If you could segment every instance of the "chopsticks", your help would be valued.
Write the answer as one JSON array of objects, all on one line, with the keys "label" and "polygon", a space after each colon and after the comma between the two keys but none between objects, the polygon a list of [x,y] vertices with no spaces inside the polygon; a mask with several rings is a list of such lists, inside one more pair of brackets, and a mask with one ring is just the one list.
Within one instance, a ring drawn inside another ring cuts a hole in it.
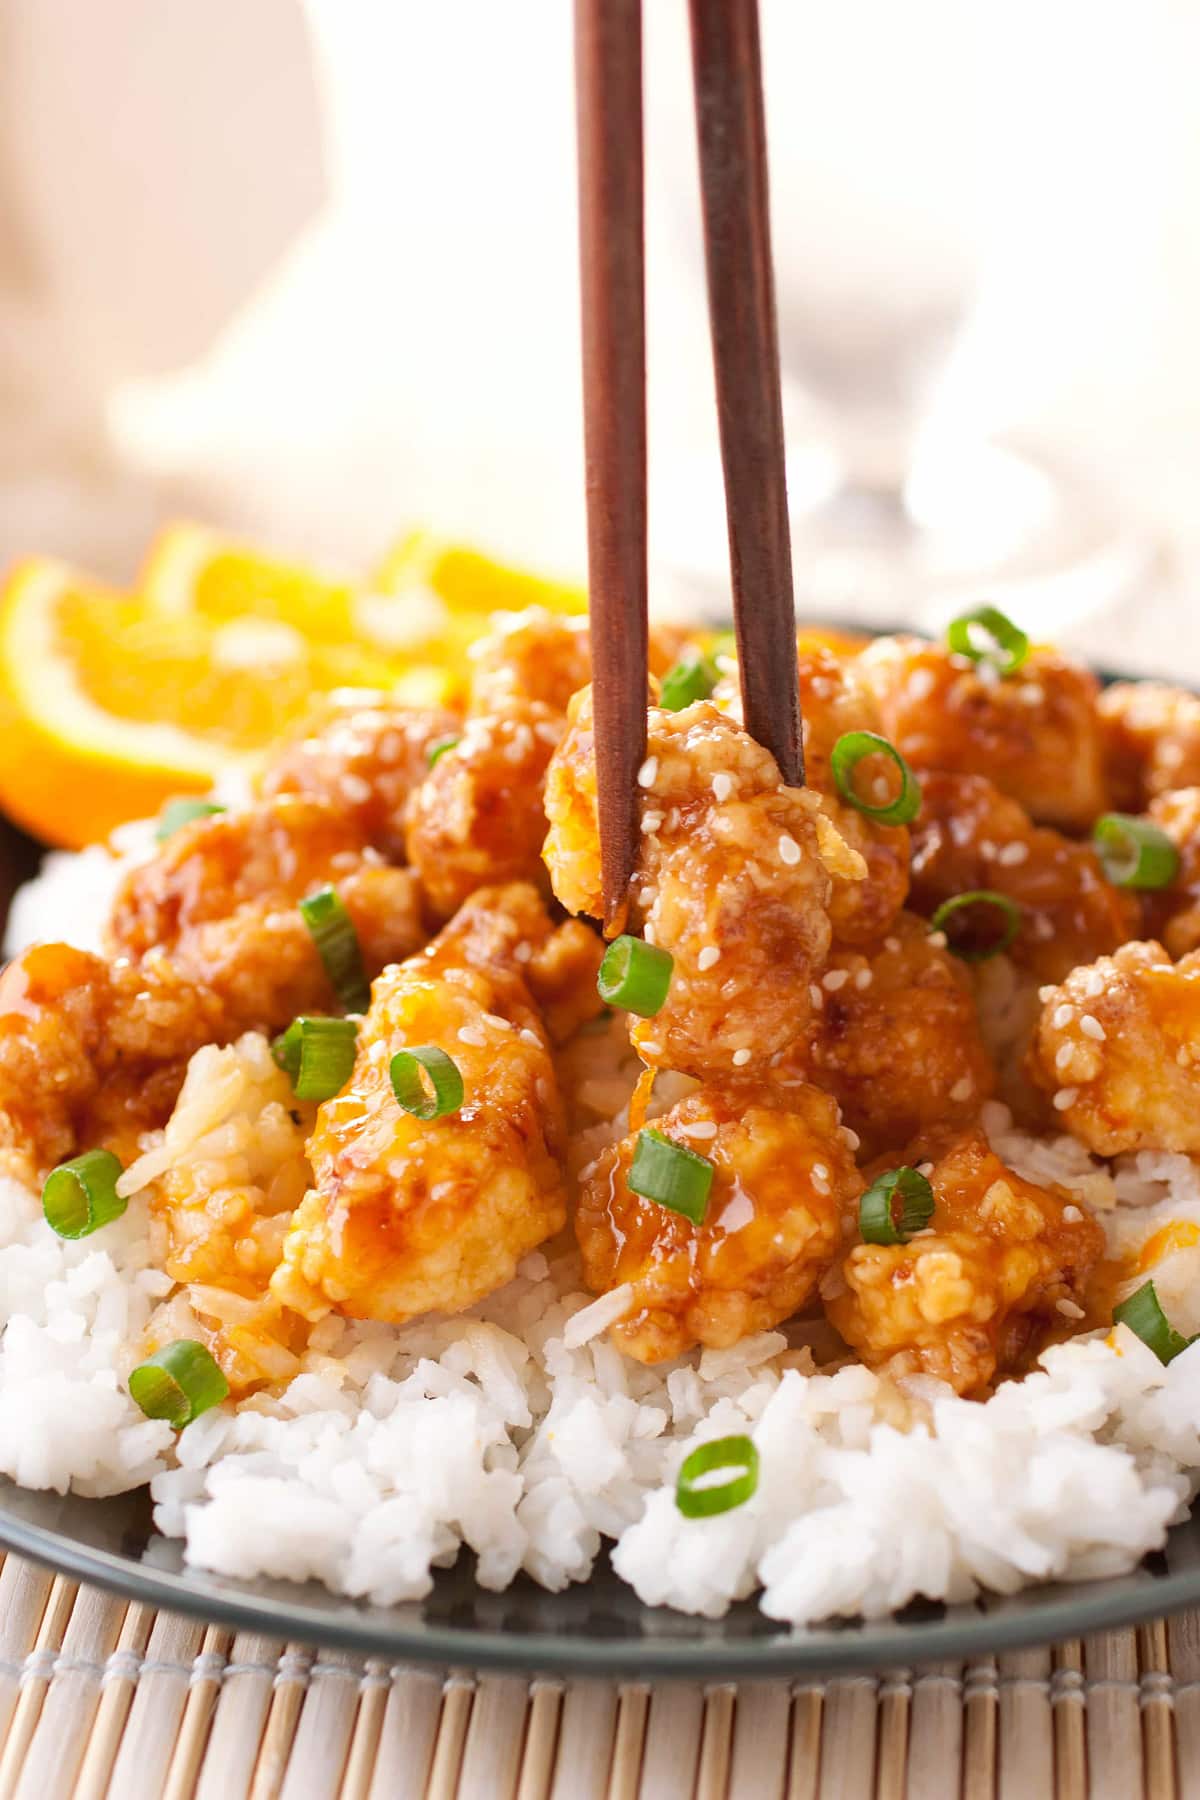
[{"label": "chopsticks", "polygon": [[[604,924],[610,934],[622,928],[637,849],[637,778],[646,750],[647,583],[643,181],[640,0],[575,0],[585,438],[593,691]],[[691,0],[691,26],[710,312],[744,716],[748,732],[774,754],[786,783],[804,781],[768,198],[757,0]]]}]

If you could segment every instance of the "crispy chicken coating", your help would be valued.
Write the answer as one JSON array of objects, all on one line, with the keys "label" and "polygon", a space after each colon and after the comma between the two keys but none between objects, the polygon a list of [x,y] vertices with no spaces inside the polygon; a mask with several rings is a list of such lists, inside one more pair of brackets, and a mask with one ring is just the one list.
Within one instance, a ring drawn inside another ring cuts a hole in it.
[{"label": "crispy chicken coating", "polygon": [[991,1151],[981,1130],[959,1138],[928,1170],[936,1207],[930,1227],[898,1246],[858,1242],[823,1285],[828,1317],[868,1366],[886,1365],[894,1375],[928,1374],[947,1382],[960,1394],[978,1394],[999,1376],[1024,1368],[1051,1333],[1062,1329],[1061,1302],[1076,1320],[1084,1315],[1083,1298],[1088,1277],[1103,1255],[1104,1233],[1079,1207],[1016,1175]]},{"label": "crispy chicken coating", "polygon": [[[455,1312],[467,1307],[510,1280],[521,1257],[561,1228],[565,1220],[564,1131],[559,1093],[547,1038],[516,958],[532,896],[522,888],[478,893],[448,933],[377,980],[359,1039],[354,1072],[341,1095],[322,1104],[308,1148],[315,1184],[294,1215],[271,1286],[275,1299],[311,1320],[330,1312],[397,1323],[432,1310]],[[417,1119],[400,1108],[391,1086],[390,1063],[397,1050],[433,1044],[450,1054],[462,1077],[465,1096],[460,1110],[429,1120]]]},{"label": "crispy chicken coating", "polygon": [[1113,804],[1123,811],[1139,811],[1158,795],[1177,788],[1200,786],[1200,697],[1168,683],[1145,681],[1113,683],[1101,691],[1097,704]]},{"label": "crispy chicken coating", "polygon": [[[978,775],[931,774],[924,777],[922,813],[912,829],[912,903],[921,913],[932,914],[942,902],[961,893],[984,889],[1004,894],[1021,908],[1021,927],[1007,954],[1042,982],[1058,981],[1077,964],[1109,952],[1138,931],[1141,918],[1135,898],[1109,883],[1091,846],[1066,839],[1052,829],[1035,827],[1018,802],[1003,795],[991,782]],[[955,926],[956,933],[972,923],[969,918]],[[992,921],[981,915],[982,928],[989,929]]]},{"label": "crispy chicken coating", "polygon": [[330,802],[342,817],[354,821],[363,841],[376,847],[391,861],[403,860],[406,807],[413,791],[429,774],[428,751],[439,740],[457,734],[461,727],[456,715],[448,711],[401,706],[386,693],[343,690],[323,697],[297,730],[275,749],[260,775],[260,792],[266,797],[295,794]]},{"label": "crispy chicken coating", "polygon": [[806,1085],[781,1094],[750,1084],[699,1088],[655,1122],[655,1131],[711,1161],[715,1170],[705,1218],[700,1226],[631,1190],[627,1181],[637,1135],[607,1149],[584,1173],[575,1224],[587,1283],[599,1294],[629,1284],[630,1309],[610,1331],[620,1349],[643,1362],[657,1364],[699,1345],[722,1348],[788,1318],[808,1297],[841,1246],[841,1212],[855,1200],[863,1187],[832,1099]]},{"label": "crispy chicken coating", "polygon": [[882,943],[862,952],[835,949],[820,983],[820,1001],[807,1058],[809,1078],[837,1097],[846,1124],[859,1136],[868,1158],[937,1124],[964,1125],[978,1117],[980,1106],[994,1091],[995,1075],[980,1033],[970,982],[961,962],[933,940],[924,921],[904,911]]},{"label": "crispy chicken coating", "polygon": [[1167,834],[1179,853],[1179,867],[1174,881],[1167,888],[1142,890],[1140,894],[1144,918],[1145,933],[1164,944],[1172,956],[1179,957],[1200,946],[1200,785],[1158,794],[1147,807],[1149,819]]},{"label": "crispy chicken coating", "polygon": [[219,1001],[229,1037],[250,1028],[279,1030],[299,1012],[330,1010],[337,1001],[297,903],[327,883],[335,886],[356,928],[368,976],[424,942],[416,879],[409,871],[388,867],[363,842],[357,823],[323,801],[285,794],[247,809],[199,820],[175,833],[152,860],[130,872],[116,898],[107,938],[114,953],[135,959],[163,947],[182,974],[209,988]]},{"label": "crispy chicken coating", "polygon": [[939,643],[904,636],[877,638],[856,661],[856,673],[872,688],[882,713],[884,731],[917,771],[935,770],[988,776],[1002,792],[1018,801],[1037,822],[1083,831],[1108,802],[1097,708],[1098,682],[1090,672],[1046,648],[1034,648],[1019,672],[1003,680]]},{"label": "crispy chicken coating", "polygon": [[30,1181],[80,1150],[104,1146],[126,1161],[135,1153],[138,1134],[162,1124],[172,1109],[190,1055],[205,1043],[224,1041],[231,1034],[223,1006],[209,989],[192,981],[159,952],[138,965],[122,959],[114,963],[62,944],[45,944],[28,949],[0,974],[0,1149],[15,1175]]},{"label": "crispy chicken coating", "polygon": [[[565,715],[571,696],[591,681],[591,662],[587,619],[562,616],[536,606],[520,613],[495,614],[493,631],[472,647],[471,711],[483,713],[505,712],[513,699],[535,701]],[[679,626],[653,622],[649,628],[648,663],[652,675],[661,676],[677,658],[691,635]]]},{"label": "crispy chicken coating", "polygon": [[[863,860],[846,846],[812,791],[783,787],[775,760],[715,705],[700,701],[679,712],[649,711],[648,755],[639,776],[640,848],[630,894],[629,927],[672,954],[675,966],[666,1003],[653,1018],[636,1021],[631,1037],[644,1061],[697,1076],[760,1071],[807,1029],[813,984],[831,943],[828,910],[834,873],[847,879],[864,872]],[[601,909],[595,770],[590,689],[572,701],[570,730],[551,764],[545,796],[550,829],[544,853],[556,893],[569,911],[597,916]]]},{"label": "crispy chicken coating", "polygon": [[1189,953],[1176,964],[1156,942],[1131,942],[1091,965],[1075,968],[1058,987],[1047,990],[1030,1057],[1031,1078],[1050,1096],[1064,1126],[1089,1149],[1105,1157],[1138,1148],[1200,1154],[1200,952]]},{"label": "crispy chicken coating", "polygon": [[491,882],[524,880],[546,885],[541,850],[547,826],[542,794],[547,766],[565,727],[562,716],[541,702],[510,698],[503,711],[475,716],[467,720],[458,743],[440,757],[410,802],[406,843],[409,861],[420,876],[429,907],[440,920],[448,919],[476,889]]}]

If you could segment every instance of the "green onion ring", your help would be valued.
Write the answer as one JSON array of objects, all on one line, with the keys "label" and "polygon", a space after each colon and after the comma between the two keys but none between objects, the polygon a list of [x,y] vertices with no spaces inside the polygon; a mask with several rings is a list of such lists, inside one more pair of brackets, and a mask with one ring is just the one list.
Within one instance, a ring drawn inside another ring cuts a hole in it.
[{"label": "green onion ring", "polygon": [[353,1071],[357,1040],[357,1027],[350,1019],[302,1016],[295,1019],[285,1032],[273,1041],[272,1050],[274,1060],[290,1077],[296,1098],[305,1101],[322,1101],[340,1093]]},{"label": "green onion ring", "polygon": [[181,1430],[204,1412],[226,1399],[229,1393],[228,1381],[208,1350],[199,1342],[184,1339],[170,1343],[131,1371],[128,1382],[130,1396],[148,1418],[166,1420],[174,1429]]},{"label": "green onion ring", "polygon": [[1022,920],[1021,908],[1011,898],[996,891],[983,889],[968,891],[954,896],[942,903],[933,914],[930,923],[931,931],[944,930],[947,923],[961,910],[979,904],[991,905],[1005,918],[1004,931],[996,942],[978,949],[973,949],[954,943],[947,932],[948,948],[963,961],[983,961],[1006,950],[1014,941],[1020,931]]},{"label": "green onion ring", "polygon": [[1148,1280],[1112,1310],[1113,1325],[1124,1324],[1149,1347],[1165,1366],[1197,1339],[1184,1337],[1171,1326],[1162,1309],[1153,1280]]},{"label": "green onion ring", "polygon": [[155,841],[161,844],[185,826],[199,819],[224,813],[227,809],[223,805],[191,797],[180,797],[171,800],[164,806],[155,830]]},{"label": "green onion ring", "polygon": [[341,899],[332,885],[326,885],[299,902],[299,909],[335,991],[348,1012],[363,1013],[368,1009],[370,998],[357,931]]},{"label": "green onion ring", "polygon": [[116,1184],[123,1172],[123,1166],[116,1154],[104,1149],[92,1149],[58,1166],[47,1177],[41,1194],[45,1220],[60,1237],[72,1240],[84,1238],[124,1213],[128,1202],[116,1193]]},{"label": "green onion ring", "polygon": [[688,1219],[695,1225],[701,1225],[705,1218],[715,1169],[711,1161],[668,1138],[661,1132],[647,1128],[639,1131],[627,1179],[630,1190]]},{"label": "green onion ring", "polygon": [[[391,1058],[390,1075],[392,1088],[399,1105],[409,1114],[423,1122],[457,1112],[462,1105],[465,1091],[462,1075],[452,1058],[437,1045],[422,1045],[399,1051]],[[427,1076],[433,1090],[432,1096],[428,1093],[421,1075]]]},{"label": "green onion ring", "polygon": [[[860,1234],[864,1242],[882,1245],[901,1245],[907,1243],[911,1235],[928,1225],[934,1211],[934,1195],[928,1179],[913,1167],[901,1166],[878,1177],[861,1197],[859,1212]],[[900,1204],[900,1217],[896,1219],[895,1204],[898,1197]]]},{"label": "green onion ring", "polygon": [[597,991],[604,1002],[646,1018],[656,1015],[665,1003],[671,982],[674,960],[670,953],[627,933],[618,937],[608,946],[600,966],[597,978]]},{"label": "green onion ring", "polygon": [[[870,731],[854,731],[843,734],[834,745],[831,757],[831,770],[839,793],[845,801],[869,818],[881,824],[894,825],[907,824],[917,817],[921,804],[921,792],[919,783],[900,751],[885,737]],[[859,762],[874,754],[887,755],[900,774],[901,788],[895,799],[881,806],[872,805],[860,797],[855,788],[854,775]]]},{"label": "green onion ring", "polygon": [[662,709],[672,711],[682,710],[696,701],[709,698],[720,678],[720,673],[711,658],[693,650],[680,658],[663,676],[660,691],[659,704]]},{"label": "green onion ring", "polygon": [[[1022,666],[1029,655],[1030,645],[1028,636],[997,608],[986,605],[958,617],[948,626],[947,639],[950,650],[976,663],[989,662],[1002,677],[1010,676]],[[992,639],[992,646],[980,647],[976,642],[973,627],[983,631]]]},{"label": "green onion ring", "polygon": [[460,735],[450,734],[436,738],[429,743],[426,750],[426,757],[428,766],[431,770],[445,754],[456,747],[461,741]]},{"label": "green onion ring", "polygon": [[[711,1517],[737,1508],[750,1499],[757,1490],[759,1478],[759,1454],[751,1438],[744,1434],[704,1442],[688,1455],[679,1469],[676,1486],[676,1507],[687,1518]],[[721,1483],[697,1486],[699,1479],[708,1473],[725,1469],[742,1471]]]},{"label": "green onion ring", "polygon": [[1118,887],[1146,890],[1167,888],[1176,879],[1181,861],[1177,848],[1164,831],[1148,820],[1122,813],[1106,813],[1097,819],[1093,828],[1093,842],[1108,880]]}]

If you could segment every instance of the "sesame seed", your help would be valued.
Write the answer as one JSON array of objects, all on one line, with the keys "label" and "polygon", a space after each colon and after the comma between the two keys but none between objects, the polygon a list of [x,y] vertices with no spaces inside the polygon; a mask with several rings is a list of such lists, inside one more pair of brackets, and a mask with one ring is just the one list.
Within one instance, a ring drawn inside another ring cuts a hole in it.
[{"label": "sesame seed", "polygon": [[697,965],[701,971],[705,971],[713,967],[720,959],[721,953],[719,948],[714,945],[708,945],[698,954]]},{"label": "sesame seed", "polygon": [[1038,990],[1038,1000],[1044,1004],[1048,1002],[1053,998],[1057,991],[1056,987],[1052,984],[1042,985]]},{"label": "sesame seed", "polygon": [[1024,683],[1019,690],[1021,700],[1024,704],[1032,706],[1040,705],[1045,700],[1045,692],[1042,686],[1036,683]]},{"label": "sesame seed", "polygon": [[1064,1206],[1062,1215],[1064,1222],[1071,1223],[1075,1223],[1082,1222],[1084,1216],[1080,1208],[1072,1204]]},{"label": "sesame seed", "polygon": [[363,777],[348,771],[341,779],[341,790],[347,800],[355,804],[364,804],[371,799],[371,786]]},{"label": "sesame seed", "polygon": [[823,1163],[814,1163],[812,1166],[812,1174],[817,1177],[823,1180],[828,1180],[829,1174],[828,1167]]},{"label": "sesame seed", "polygon": [[654,945],[656,941],[655,927],[648,921],[643,927],[642,935],[644,940],[647,944]]},{"label": "sesame seed", "polygon": [[932,692],[936,684],[933,671],[927,668],[918,668],[910,676],[907,683],[908,695],[915,701],[919,701],[929,696]]},{"label": "sesame seed", "polygon": [[457,1033],[458,1040],[474,1047],[483,1047],[487,1044],[485,1035],[476,1026],[460,1027]]},{"label": "sesame seed", "polygon": [[1072,1022],[1075,1016],[1074,1009],[1071,1005],[1065,1003],[1058,1006],[1052,1016],[1052,1024],[1055,1029],[1062,1029]]},{"label": "sesame seed", "polygon": [[1068,1043],[1060,1046],[1056,1052],[1055,1061],[1055,1067],[1057,1071],[1064,1072],[1070,1067],[1074,1059],[1074,1046]]},{"label": "sesame seed", "polygon": [[645,1039],[640,1042],[639,1049],[642,1057],[656,1057],[662,1055],[662,1046],[660,1042],[653,1040]]},{"label": "sesame seed", "polygon": [[843,1139],[851,1151],[855,1151],[861,1146],[861,1140],[858,1134],[850,1128],[843,1126],[842,1131]]},{"label": "sesame seed", "polygon": [[1029,857],[1029,846],[1023,842],[1015,841],[1003,846],[998,852],[997,860],[1002,866],[1014,867],[1024,863]]},{"label": "sesame seed", "polygon": [[830,1189],[827,1173],[821,1166],[814,1165],[811,1172],[812,1184],[819,1193],[828,1194]]},{"label": "sesame seed", "polygon": [[933,1171],[934,1166],[932,1161],[925,1161],[917,1165],[916,1172],[927,1178]]},{"label": "sesame seed", "polygon": [[868,967],[858,970],[853,981],[857,990],[864,990],[871,986],[873,979],[873,971]]},{"label": "sesame seed", "polygon": [[637,778],[638,785],[644,789],[652,788],[658,772],[658,758],[650,755],[642,764],[638,771]]},{"label": "sesame seed", "polygon": [[817,984],[810,984],[810,1000],[814,1007],[819,1007],[823,1005],[823,991]]},{"label": "sesame seed", "polygon": [[641,822],[641,832],[646,835],[655,835],[660,828],[666,815],[660,810],[651,809],[643,814]]},{"label": "sesame seed", "polygon": [[1061,1298],[1056,1303],[1056,1309],[1062,1316],[1074,1320],[1082,1319],[1085,1315],[1084,1309],[1074,1302],[1066,1298]]},{"label": "sesame seed", "polygon": [[735,1052],[732,1059],[734,1066],[739,1067],[745,1066],[751,1061],[752,1053],[749,1048],[741,1048]]},{"label": "sesame seed", "polygon": [[527,964],[532,958],[533,953],[532,946],[525,941],[515,946],[513,953],[515,959],[518,963]]},{"label": "sesame seed", "polygon": [[780,857],[784,864],[792,866],[799,864],[801,860],[801,851],[799,846],[791,836],[784,834],[778,840],[778,850]]},{"label": "sesame seed", "polygon": [[732,777],[728,773],[720,772],[712,778],[711,786],[714,796],[718,802],[723,802],[730,798],[733,792],[734,785]]},{"label": "sesame seed", "polygon": [[992,860],[997,857],[997,846],[990,840],[985,839],[980,841],[979,847],[980,853],[985,859]]},{"label": "sesame seed", "polygon": [[889,952],[894,953],[898,952],[901,946],[899,938],[890,935],[884,939],[884,948]]},{"label": "sesame seed", "polygon": [[714,1138],[717,1134],[718,1127],[714,1121],[702,1120],[687,1124],[681,1124],[676,1127],[679,1134],[696,1140],[708,1140]]},{"label": "sesame seed", "polygon": [[1055,1094],[1053,1100],[1053,1107],[1059,1111],[1064,1111],[1073,1106],[1078,1098],[1078,1087],[1064,1087]]},{"label": "sesame seed", "polygon": [[951,1101],[959,1103],[969,1099],[974,1090],[974,1084],[971,1076],[962,1076],[949,1091],[949,1097]]},{"label": "sesame seed", "polygon": [[939,949],[943,949],[947,947],[948,941],[946,934],[941,931],[934,931],[929,934],[928,942],[931,946]]},{"label": "sesame seed", "polygon": [[1176,1054],[1176,1061],[1179,1066],[1184,1067],[1189,1066],[1192,1060],[1191,1053],[1187,1045],[1180,1047]]},{"label": "sesame seed", "polygon": [[1097,1042],[1103,1042],[1106,1038],[1106,1033],[1103,1025],[1094,1015],[1086,1014],[1081,1017],[1080,1028],[1085,1035]]},{"label": "sesame seed", "polygon": [[498,1029],[502,1030],[506,1030],[510,1029],[510,1022],[501,1016],[493,1013],[485,1013],[484,1017],[489,1024]]},{"label": "sesame seed", "polygon": [[1105,990],[1105,978],[1099,969],[1093,969],[1084,976],[1081,983],[1082,991],[1089,997],[1099,997]]},{"label": "sesame seed", "polygon": [[542,1041],[534,1031],[529,1028],[522,1028],[519,1033],[520,1040],[527,1045],[536,1048],[542,1048]]},{"label": "sesame seed", "polygon": [[825,990],[831,992],[836,992],[844,985],[849,978],[849,972],[843,969],[835,969],[825,973],[822,979],[822,985]]}]

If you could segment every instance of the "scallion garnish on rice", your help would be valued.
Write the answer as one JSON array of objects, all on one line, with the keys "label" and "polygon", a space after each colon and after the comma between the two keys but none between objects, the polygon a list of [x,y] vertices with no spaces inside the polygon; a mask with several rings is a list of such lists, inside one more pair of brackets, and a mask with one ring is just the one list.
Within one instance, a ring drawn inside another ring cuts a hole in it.
[{"label": "scallion garnish on rice", "polygon": [[326,885],[299,902],[299,909],[335,991],[348,1012],[363,1013],[369,1007],[370,995],[357,932],[343,902],[332,885]]},{"label": "scallion garnish on rice", "polygon": [[[680,1467],[676,1487],[676,1507],[686,1518],[697,1518],[714,1516],[741,1506],[756,1493],[759,1477],[759,1456],[753,1441],[746,1435],[734,1435],[704,1443],[691,1452]],[[727,1480],[700,1485],[702,1478],[714,1472],[730,1470]]]},{"label": "scallion garnish on rice", "polygon": [[864,1242],[882,1245],[898,1245],[907,1243],[911,1235],[927,1226],[934,1213],[934,1195],[928,1179],[913,1167],[901,1166],[878,1177],[860,1198],[859,1218],[860,1234]]},{"label": "scallion garnish on rice", "polygon": [[652,1017],[658,1013],[667,999],[675,960],[670,953],[627,933],[618,937],[608,946],[598,971],[597,990],[605,1004],[620,1007],[641,1017]]},{"label": "scallion garnish on rice", "polygon": [[1020,908],[1011,898],[994,890],[970,890],[954,896],[942,903],[932,915],[931,930],[944,931],[951,922],[966,923],[958,916],[975,907],[988,907],[1000,916],[1001,926],[999,934],[991,941],[981,946],[973,946],[947,932],[948,946],[954,954],[967,961],[982,961],[1002,952],[1012,944],[1021,928],[1022,917]]},{"label": "scallion garnish on rice", "polygon": [[950,650],[975,662],[988,664],[1004,678],[1014,673],[1026,662],[1030,647],[1028,636],[1001,611],[991,606],[982,606],[955,619],[948,627],[947,639]]},{"label": "scallion garnish on rice", "polygon": [[47,1176],[42,1193],[43,1214],[47,1222],[60,1237],[76,1240],[85,1237],[125,1213],[127,1201],[116,1193],[116,1184],[124,1170],[119,1158],[109,1150],[92,1149],[58,1166]]},{"label": "scallion garnish on rice", "polygon": [[426,750],[426,758],[429,768],[433,768],[443,755],[457,746],[461,740],[458,735],[452,734],[435,738],[428,746]]},{"label": "scallion garnish on rice", "polygon": [[[876,822],[891,825],[907,824],[917,817],[921,803],[921,791],[918,781],[900,751],[886,738],[874,732],[861,730],[844,733],[835,743],[831,757],[831,770],[840,795],[851,806]],[[900,777],[899,790],[892,799],[875,805],[861,796],[856,785],[856,774],[861,761],[876,755],[883,755],[892,762]]]},{"label": "scallion garnish on rice", "polygon": [[158,843],[164,842],[185,826],[199,819],[223,813],[227,810],[223,805],[198,799],[194,797],[179,797],[168,802],[162,810],[155,832],[155,838]]},{"label": "scallion garnish on rice", "polygon": [[651,1127],[639,1131],[627,1179],[629,1189],[700,1225],[705,1220],[715,1166],[706,1158],[676,1143]]},{"label": "scallion garnish on rice", "polygon": [[349,1019],[303,1016],[297,1018],[272,1044],[273,1059],[290,1077],[296,1099],[321,1102],[341,1092],[353,1069],[357,1039],[357,1026]]},{"label": "scallion garnish on rice", "polygon": [[463,1103],[465,1091],[462,1075],[452,1058],[437,1045],[413,1046],[397,1053],[391,1058],[390,1079],[397,1102],[406,1112],[420,1120],[427,1121],[457,1112]]},{"label": "scallion garnish on rice", "polygon": [[1170,885],[1178,873],[1180,859],[1176,847],[1164,831],[1150,821],[1122,813],[1107,813],[1097,819],[1093,828],[1093,842],[1106,876],[1114,885],[1135,889],[1161,889]]},{"label": "scallion garnish on rice", "polygon": [[181,1430],[204,1412],[227,1398],[230,1390],[225,1376],[206,1347],[192,1339],[171,1342],[131,1371],[128,1382],[130,1396],[148,1418],[166,1420],[174,1429]]},{"label": "scallion garnish on rice", "polygon": [[1113,1324],[1124,1324],[1149,1347],[1164,1365],[1168,1364],[1196,1339],[1186,1338],[1171,1326],[1161,1306],[1153,1279],[1147,1281],[1113,1309]]},{"label": "scallion garnish on rice", "polygon": [[719,680],[719,671],[710,657],[697,652],[691,652],[682,657],[667,671],[662,680],[659,703],[662,709],[674,711],[682,710],[696,701],[710,697]]}]

